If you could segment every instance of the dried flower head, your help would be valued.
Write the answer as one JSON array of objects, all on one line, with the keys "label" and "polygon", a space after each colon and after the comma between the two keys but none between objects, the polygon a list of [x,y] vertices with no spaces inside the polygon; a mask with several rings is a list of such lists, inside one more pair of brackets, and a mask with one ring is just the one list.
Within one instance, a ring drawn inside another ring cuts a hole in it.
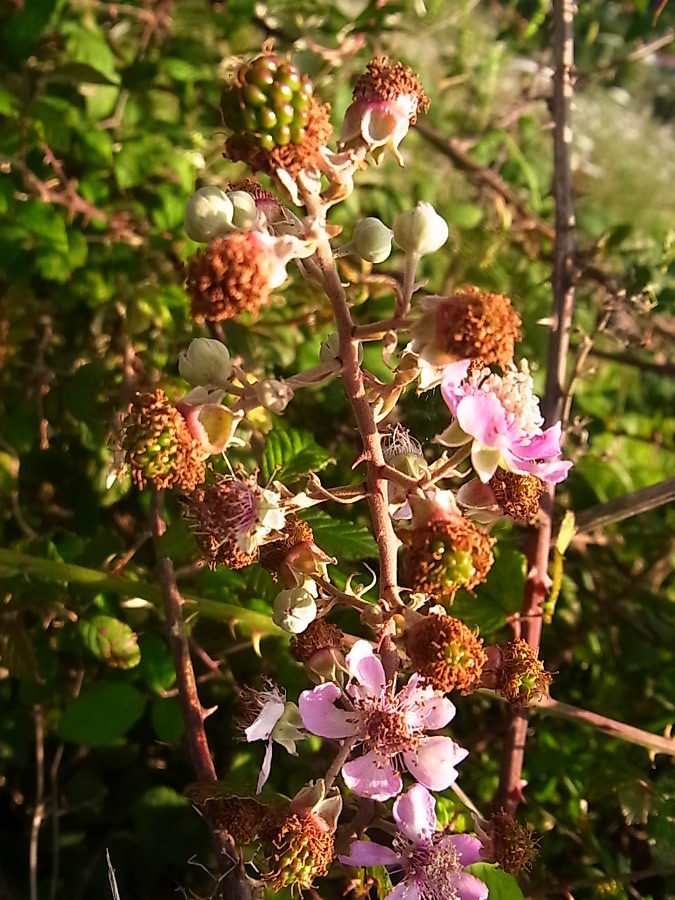
[{"label": "dried flower head", "polygon": [[275,264],[274,258],[255,233],[235,233],[213,242],[202,252],[193,257],[189,264],[186,287],[192,301],[192,313],[197,322],[227,320],[247,311],[255,315],[269,301],[271,294],[271,282]]},{"label": "dried flower head", "polygon": [[429,614],[405,632],[405,647],[413,667],[434,689],[446,692],[454,690],[470,693],[478,687],[486,656],[481,638],[456,617]]},{"label": "dried flower head", "polygon": [[461,588],[469,591],[485,580],[494,560],[492,548],[495,541],[467,519],[459,515],[449,515],[445,517],[431,518],[425,523],[420,523],[399,533],[404,545],[404,569],[407,586],[414,591],[432,595],[441,603],[451,604],[457,591]]},{"label": "dried flower head", "polygon": [[137,393],[121,423],[119,445],[135,485],[142,490],[150,480],[157,489],[166,489],[178,485],[183,491],[191,491],[204,480],[206,455],[198,441],[193,438],[181,413],[170,402],[163,390],[157,389],[148,393]]},{"label": "dried flower head", "polygon": [[301,890],[310,888],[316,878],[326,875],[335,854],[334,833],[329,824],[312,810],[287,813],[274,819],[262,833],[262,851],[267,863],[267,871],[263,873],[263,878],[275,891],[287,887]]},{"label": "dried flower head", "polygon": [[221,564],[233,569],[239,569],[250,565],[258,559],[259,548],[266,536],[284,525],[284,514],[279,505],[280,496],[276,492],[260,488],[254,475],[244,479],[231,476],[218,476],[214,484],[194,492],[186,501],[186,516],[193,528],[197,542],[205,560],[211,568]]},{"label": "dried flower head", "polygon": [[246,845],[252,843],[256,838],[264,822],[269,817],[269,807],[252,798],[233,797],[213,799],[206,804],[206,813],[213,826],[218,830],[225,831],[232,839],[236,845]]},{"label": "dried flower head", "polygon": [[289,516],[287,520],[281,536],[278,540],[272,541],[261,547],[260,558],[260,564],[269,571],[276,583],[278,579],[280,570],[288,553],[299,545],[305,543],[312,543],[314,535],[310,525],[306,522],[294,516]]},{"label": "dried flower head", "polygon": [[531,826],[521,824],[509,813],[502,809],[493,814],[486,822],[482,822],[476,830],[483,843],[482,858],[489,862],[495,862],[506,872],[513,875],[530,870],[538,854],[538,847],[534,830]]},{"label": "dried flower head", "polygon": [[308,663],[316,653],[325,650],[341,650],[343,645],[344,633],[340,628],[323,618],[316,618],[305,631],[293,637],[290,643],[290,651],[293,658],[300,662]]},{"label": "dried flower head", "polygon": [[390,149],[402,166],[402,160],[398,151],[398,146],[407,133],[410,126],[416,124],[418,112],[427,112],[430,103],[424,92],[418,76],[410,68],[399,62],[392,62],[385,57],[371,60],[365,73],[357,80],[353,94],[353,101],[346,113],[340,143],[345,149],[365,147],[371,152],[375,161],[379,162],[386,149]]},{"label": "dried flower head", "polygon": [[553,675],[545,670],[536,650],[524,640],[519,638],[497,648],[500,652],[493,679],[496,675],[496,690],[511,703],[517,706],[524,707],[542,696],[547,696]]},{"label": "dried flower head", "polygon": [[488,484],[494,494],[496,503],[505,514],[522,524],[530,524],[536,516],[539,510],[541,497],[546,487],[543,481],[534,475],[520,475],[498,467]]},{"label": "dried flower head", "polygon": [[438,366],[462,359],[478,360],[484,365],[496,365],[505,368],[513,362],[516,343],[521,340],[521,319],[507,296],[489,293],[469,285],[450,297],[427,297],[421,303],[422,315],[411,330],[413,341],[412,349],[428,363]]}]

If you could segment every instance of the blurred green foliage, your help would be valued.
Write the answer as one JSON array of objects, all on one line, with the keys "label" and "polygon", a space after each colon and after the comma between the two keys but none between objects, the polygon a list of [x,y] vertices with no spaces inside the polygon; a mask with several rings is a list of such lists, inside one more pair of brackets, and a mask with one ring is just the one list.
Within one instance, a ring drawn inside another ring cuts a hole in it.
[{"label": "blurred green foliage", "polygon": [[[57,564],[40,576],[2,561],[0,629],[0,897],[28,897],[28,848],[36,803],[45,803],[37,871],[40,898],[107,896],[105,849],[110,850],[123,900],[156,900],[180,887],[207,896],[215,887],[199,863],[212,864],[208,833],[181,792],[192,777],[181,743],[182,723],[157,597],[147,530],[148,500],[122,479],[108,487],[114,421],[134,388],[158,382],[179,395],[176,355],[197,334],[181,284],[183,263],[196,249],[181,230],[184,205],[195,184],[234,182],[246,173],[221,158],[220,89],[238,60],[271,37],[313,76],[318,94],[332,102],[336,127],[349,101],[352,81],[373,53],[386,51],[418,69],[432,101],[429,122],[445,136],[465,138],[473,161],[494,169],[537,215],[551,222],[551,154],[547,104],[551,37],[547,1],[312,2],[192,1],[116,4],[95,0],[26,0],[0,9],[0,405],[0,526],[3,546]],[[648,0],[584,0],[578,11],[575,166],[580,252],[625,289],[612,297],[592,277],[579,280],[575,349],[604,322],[577,386],[568,452],[577,463],[560,503],[577,511],[663,479],[674,472],[675,382],[667,360],[675,332],[674,47],[665,42],[656,56],[639,48],[672,30],[675,19],[669,4],[656,23]],[[553,623],[544,632],[543,656],[556,677],[553,696],[660,733],[675,720],[674,509],[662,508],[571,545]],[[632,886],[620,880],[628,872],[668,865],[675,856],[675,776],[671,761],[568,722],[535,716],[526,761],[526,817],[542,834],[540,860],[523,889],[582,881],[575,898],[673,897],[673,875],[656,875]],[[378,215],[386,222],[419,199],[431,201],[453,227],[449,246],[422,264],[430,289],[443,291],[467,281],[512,297],[525,322],[524,354],[544,364],[550,303],[550,242],[518,220],[511,209],[414,133],[404,143],[405,171],[390,161],[361,173],[358,190],[333,215],[347,233],[360,215]],[[202,666],[204,706],[219,706],[208,727],[218,771],[242,784],[254,784],[262,750],[233,740],[234,685],[271,676],[295,698],[307,681],[278,636],[265,637],[257,657],[245,617],[233,625],[232,606],[269,614],[276,587],[262,569],[208,571],[194,567],[195,548],[175,505],[165,541],[188,593],[212,602],[190,620],[192,638],[221,665],[218,679]],[[353,482],[358,443],[339,383],[300,393],[282,423],[265,413],[253,421],[250,452],[231,455],[299,488],[304,472],[320,469],[327,485]],[[226,324],[227,346],[258,377],[289,374],[317,363],[319,344],[333,328],[325,299],[295,282],[261,320]],[[471,751],[460,782],[479,808],[488,808],[497,784],[506,710],[483,697],[459,698],[453,733]],[[522,535],[514,531],[502,534],[498,562],[477,598],[459,597],[455,610],[491,640],[507,637],[506,617],[519,608],[523,577]],[[342,558],[337,582],[356,571],[365,584],[375,549],[365,508],[332,507],[308,516],[322,549]],[[301,765],[275,753],[273,787],[289,796],[326,762],[316,740],[300,744]],[[422,441],[443,428],[444,408],[437,396],[405,397],[400,417]],[[365,273],[344,269],[359,321],[377,320],[391,311],[391,297],[369,290]],[[122,591],[88,587],[59,564],[121,574],[131,583]],[[464,807],[451,795],[438,801],[445,818],[472,827]],[[366,366],[385,379],[388,371],[375,347],[366,347]],[[36,737],[44,736],[43,787],[36,778]],[[345,886],[335,877],[321,895],[338,898]],[[346,613],[344,628],[359,627]]]}]

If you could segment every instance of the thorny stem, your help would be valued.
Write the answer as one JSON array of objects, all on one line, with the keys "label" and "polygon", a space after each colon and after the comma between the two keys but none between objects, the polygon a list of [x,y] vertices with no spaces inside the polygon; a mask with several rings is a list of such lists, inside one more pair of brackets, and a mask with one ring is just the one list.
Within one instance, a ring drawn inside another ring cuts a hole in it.
[{"label": "thorny stem", "polygon": [[[368,498],[379,552],[380,570],[380,597],[391,609],[400,606],[397,579],[397,555],[398,541],[395,535],[388,509],[388,492],[386,479],[381,476],[381,469],[385,464],[381,443],[381,439],[372,410],[366,396],[364,378],[358,357],[359,342],[353,337],[354,325],[344,291],[334,264],[331,247],[327,237],[321,237],[317,246],[317,258],[323,274],[325,289],[332,306],[338,331],[340,358],[343,366],[341,375],[346,392],[354,413],[363,445],[364,456],[367,464],[367,476]],[[316,213],[316,209],[307,210]]]},{"label": "thorny stem", "polygon": [[[159,542],[167,529],[163,514],[163,493],[153,488],[151,499],[151,530],[155,546],[159,579],[164,601],[168,638],[175,667],[189,753],[197,779],[203,781],[217,781],[217,776],[209,748],[204,726],[208,711],[203,708],[198,695],[195,675],[182,616],[183,600],[177,586],[172,562],[162,554]],[[244,899],[253,896],[234,845],[224,832],[210,827],[213,842],[223,877],[221,883],[222,897]]]},{"label": "thorny stem", "polygon": [[675,738],[657,735],[605,716],[558,701],[550,697],[546,697],[539,700],[532,708],[536,711],[548,712],[554,715],[568,720],[586,723],[602,731],[612,737],[647,748],[654,754],[663,754],[675,757]]},{"label": "thorny stem", "polygon": [[210,753],[204,727],[206,715],[198,696],[195,676],[182,616],[183,601],[177,586],[172,562],[162,555],[159,542],[166,530],[163,514],[163,499],[161,493],[152,489],[151,528],[156,550],[160,584],[164,600],[167,633],[176,671],[179,691],[186,727],[186,733],[189,752],[196,775],[199,780],[216,781],[216,772]]},{"label": "thorny stem", "polygon": [[[571,159],[574,44],[574,0],[553,0],[553,54],[555,66],[552,101],[554,166],[555,228],[553,275],[553,319],[547,359],[547,378],[542,410],[547,426],[561,417],[565,387],[567,362],[575,292],[574,285],[575,248],[574,243],[575,220],[572,187]],[[539,648],[542,625],[542,608],[548,585],[548,569],[552,530],[554,489],[551,485],[541,504],[541,523],[528,548],[528,570],[521,621],[516,623],[516,631],[535,649]],[[515,711],[512,715],[505,741],[499,789],[497,793],[496,805],[512,813],[522,799],[521,779],[527,735],[528,715],[526,711]]]}]

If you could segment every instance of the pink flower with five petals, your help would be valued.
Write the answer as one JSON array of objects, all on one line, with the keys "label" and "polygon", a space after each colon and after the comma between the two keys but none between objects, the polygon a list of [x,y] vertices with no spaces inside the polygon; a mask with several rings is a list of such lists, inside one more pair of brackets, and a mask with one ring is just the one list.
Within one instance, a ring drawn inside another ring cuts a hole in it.
[{"label": "pink flower with five petals", "polygon": [[544,430],[538,399],[534,393],[533,384],[526,361],[522,361],[519,368],[512,366],[501,376],[493,373],[487,368],[469,371],[471,361],[467,359],[448,365],[445,370],[442,383],[442,395],[454,418],[453,423],[436,439],[448,446],[460,446],[472,440],[471,455],[472,464],[482,482],[488,482],[499,466],[522,475],[534,475],[546,482],[555,484],[566,478],[573,463],[560,459],[561,422]]},{"label": "pink flower with five petals", "polygon": [[[327,683],[300,694],[299,707],[305,729],[323,737],[337,739],[351,738],[364,749],[364,753],[344,765],[342,774],[346,784],[356,794],[377,800],[385,800],[400,793],[403,786],[398,760],[422,784],[433,790],[444,790],[458,778],[455,766],[469,754],[449,737],[439,735],[427,736],[424,732],[440,730],[455,716],[455,707],[442,693],[421,685],[418,674],[413,674],[406,685],[396,694],[394,684],[387,685],[382,664],[367,641],[361,640],[355,643],[345,662],[352,679],[344,693],[335,683]],[[334,705],[342,698],[347,709]]]},{"label": "pink flower with five petals", "polygon": [[425,787],[417,783],[396,800],[393,807],[393,814],[400,833],[394,840],[393,848],[368,841],[358,840],[351,843],[348,854],[338,856],[342,863],[353,866],[388,866],[403,872],[403,878],[387,896],[387,900],[486,900],[489,892],[487,886],[475,876],[465,871],[466,867],[481,861],[482,844],[476,837],[466,834],[449,835],[436,830],[435,800]]}]

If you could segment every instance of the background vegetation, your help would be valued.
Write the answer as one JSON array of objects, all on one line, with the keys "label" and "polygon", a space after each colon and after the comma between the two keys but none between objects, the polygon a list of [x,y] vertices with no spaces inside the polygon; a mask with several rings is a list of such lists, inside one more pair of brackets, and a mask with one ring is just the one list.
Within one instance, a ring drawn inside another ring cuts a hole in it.
[{"label": "background vegetation", "polygon": [[[417,68],[433,103],[423,130],[406,139],[404,171],[391,160],[362,174],[359,190],[334,214],[345,226],[363,215],[392,216],[420,199],[432,202],[452,225],[446,250],[424,260],[424,275],[438,292],[466,282],[510,295],[525,320],[525,354],[544,363],[550,305],[551,148],[548,110],[550,37],[547,3],[541,0],[392,2],[272,2],[187,0],[116,4],[95,0],[26,0],[0,9],[0,402],[3,428],[0,443],[0,766],[0,898],[32,897],[77,899],[107,896],[106,847],[114,861],[122,900],[157,900],[181,889],[209,896],[214,886],[201,864],[212,864],[208,832],[181,792],[192,776],[181,743],[182,724],[170,656],[164,641],[147,524],[148,499],[120,478],[109,486],[112,427],[134,389],[159,382],[178,394],[177,355],[197,333],[181,283],[182,264],[196,249],[181,229],[185,203],[196,184],[234,182],[246,173],[221,157],[220,90],[240,55],[255,52],[268,36],[308,71],[339,122],[355,76],[375,52],[388,52]],[[580,261],[571,370],[579,374],[566,452],[577,462],[560,502],[577,512],[662,480],[673,473],[675,288],[675,134],[675,16],[667,4],[656,21],[648,0],[585,0],[578,9],[575,161]],[[578,725],[536,714],[526,760],[526,818],[541,834],[541,857],[523,888],[531,897],[562,896],[570,882],[574,898],[675,897],[675,772],[671,760]],[[543,639],[542,657],[557,675],[553,696],[660,734],[675,721],[675,510],[663,507],[597,532],[580,531],[567,554],[562,592]],[[187,593],[199,597],[191,632],[205,705],[220,709],[207,723],[219,773],[244,783],[255,779],[262,748],[233,741],[234,686],[264,673],[296,693],[305,679],[278,637],[259,638],[260,622],[232,612],[233,605],[268,614],[275,588],[262,569],[208,572],[195,566],[196,552],[175,508],[166,542]],[[251,371],[280,376],[314,364],[332,324],[326,302],[298,282],[258,322],[226,324],[226,343]],[[358,444],[339,384],[301,393],[283,421],[306,456],[298,464],[287,451],[287,480],[325,464],[326,484],[347,484]],[[460,782],[479,807],[488,807],[496,789],[506,710],[487,697],[459,698],[454,735],[471,753]],[[508,636],[507,615],[520,608],[523,582],[519,532],[513,532],[478,602],[459,601],[456,611],[492,639]],[[346,576],[375,554],[366,521],[334,507],[313,517],[317,541],[328,554],[339,548]],[[385,316],[392,300],[362,271],[344,266],[357,314],[364,322]],[[446,421],[437,396],[403,402],[402,419],[420,440],[432,438]],[[276,756],[272,784],[290,796],[316,764],[319,741],[301,744],[302,766]],[[266,413],[256,420],[251,444],[262,470],[281,439],[281,424]],[[386,378],[383,360],[367,348],[366,366]],[[340,897],[344,885],[338,879],[321,887],[325,897]],[[446,816],[466,814],[456,800],[443,799]],[[621,877],[645,870],[654,873],[636,882]],[[501,193],[484,176],[498,174]]]}]

